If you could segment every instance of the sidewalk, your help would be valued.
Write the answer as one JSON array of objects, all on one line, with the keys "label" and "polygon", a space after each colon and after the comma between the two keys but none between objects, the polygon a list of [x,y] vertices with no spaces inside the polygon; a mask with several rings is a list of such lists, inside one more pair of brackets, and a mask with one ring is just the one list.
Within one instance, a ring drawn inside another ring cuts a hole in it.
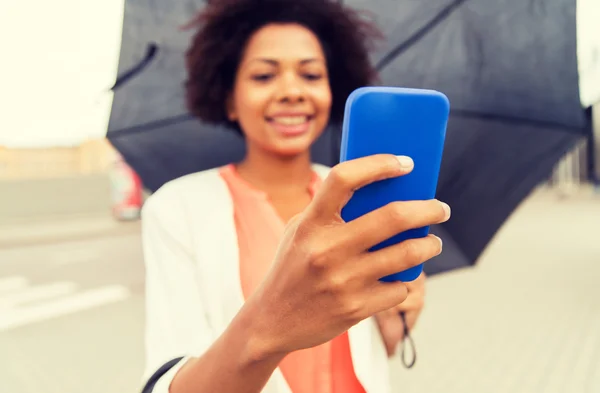
[{"label": "sidewalk", "polygon": [[118,221],[107,212],[106,214],[83,215],[76,215],[64,217],[46,218],[40,221],[30,219],[6,225],[0,225],[0,248],[8,248],[56,242],[79,240],[94,237],[117,236],[125,234],[136,233],[140,232],[140,221],[122,222]]},{"label": "sidewalk", "polygon": [[392,361],[394,392],[414,393],[600,393],[600,243],[600,195],[583,191],[565,197],[542,189],[526,202],[502,229],[476,267],[432,277],[429,281],[426,306],[414,335],[419,358],[414,369],[405,370],[397,358]]},{"label": "sidewalk", "polygon": [[110,183],[108,174],[89,174],[49,178],[2,181],[0,185],[2,189],[0,208],[0,248],[6,248],[84,239],[92,237],[114,236],[139,231],[139,222],[119,222],[111,216]]}]

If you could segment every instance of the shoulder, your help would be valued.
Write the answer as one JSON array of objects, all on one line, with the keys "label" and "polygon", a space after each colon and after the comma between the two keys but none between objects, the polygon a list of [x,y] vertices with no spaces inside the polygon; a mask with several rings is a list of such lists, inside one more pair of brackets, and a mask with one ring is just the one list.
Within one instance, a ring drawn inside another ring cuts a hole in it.
[{"label": "shoulder", "polygon": [[227,192],[226,186],[219,174],[219,168],[211,169],[186,175],[170,181],[165,184],[147,198],[142,209],[142,217],[150,215],[162,215],[166,213],[173,217],[190,214],[196,215],[217,203],[226,203],[225,196]]}]

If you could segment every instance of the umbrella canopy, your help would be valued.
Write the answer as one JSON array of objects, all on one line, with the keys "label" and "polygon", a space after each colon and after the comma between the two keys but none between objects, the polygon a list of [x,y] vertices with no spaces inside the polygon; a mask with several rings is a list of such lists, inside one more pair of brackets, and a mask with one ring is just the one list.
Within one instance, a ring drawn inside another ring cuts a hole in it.
[{"label": "umbrella canopy", "polygon": [[[426,264],[426,272],[433,274],[473,264],[503,223],[526,196],[550,174],[556,162],[590,130],[589,117],[580,104],[577,72],[575,0],[426,0],[345,0],[348,5],[370,11],[388,38],[373,56],[384,85],[433,89],[445,92],[452,106],[437,197],[453,206],[453,217],[449,222],[431,229],[445,240],[444,253]],[[203,1],[177,0],[166,1],[126,0],[126,5],[119,73],[107,137],[137,172],[152,192],[168,181],[188,173],[210,168],[240,159],[244,151],[243,140],[236,135],[199,122],[188,115],[184,105],[183,83],[185,75],[183,54],[189,42],[190,32],[179,29],[203,5]],[[339,159],[339,133],[330,128],[314,146],[314,160],[327,165],[334,165]]]}]

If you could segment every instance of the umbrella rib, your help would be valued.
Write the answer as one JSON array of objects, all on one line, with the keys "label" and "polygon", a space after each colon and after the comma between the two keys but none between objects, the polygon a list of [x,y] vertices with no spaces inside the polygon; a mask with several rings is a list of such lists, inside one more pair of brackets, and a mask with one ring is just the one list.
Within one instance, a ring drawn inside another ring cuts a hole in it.
[{"label": "umbrella rib", "polygon": [[125,128],[109,131],[108,134],[112,140],[120,137],[147,131],[152,129],[161,127],[168,126],[182,122],[192,119],[192,116],[189,114],[182,114],[173,116],[166,118]]},{"label": "umbrella rib", "polygon": [[416,43],[438,25],[452,14],[457,8],[463,4],[466,0],[456,0],[443,9],[433,18],[411,36],[396,46],[377,63],[376,68],[379,72],[398,56]]}]

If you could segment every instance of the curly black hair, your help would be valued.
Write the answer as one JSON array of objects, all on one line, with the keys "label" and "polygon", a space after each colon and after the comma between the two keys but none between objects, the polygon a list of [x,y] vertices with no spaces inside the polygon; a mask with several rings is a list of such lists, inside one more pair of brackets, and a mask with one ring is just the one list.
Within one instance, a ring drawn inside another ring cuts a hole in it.
[{"label": "curly black hair", "polygon": [[194,116],[208,123],[230,126],[239,132],[238,124],[228,121],[225,104],[232,90],[239,63],[246,45],[252,34],[265,25],[273,23],[297,23],[311,30],[318,38],[325,52],[332,96],[331,123],[340,123],[343,118],[345,102],[349,94],[357,88],[368,85],[376,80],[377,74],[369,58],[369,52],[382,35],[375,25],[369,22],[363,14],[344,5],[339,0],[218,0],[210,2],[185,28],[198,27],[186,55],[188,77],[185,83],[187,108]]}]

